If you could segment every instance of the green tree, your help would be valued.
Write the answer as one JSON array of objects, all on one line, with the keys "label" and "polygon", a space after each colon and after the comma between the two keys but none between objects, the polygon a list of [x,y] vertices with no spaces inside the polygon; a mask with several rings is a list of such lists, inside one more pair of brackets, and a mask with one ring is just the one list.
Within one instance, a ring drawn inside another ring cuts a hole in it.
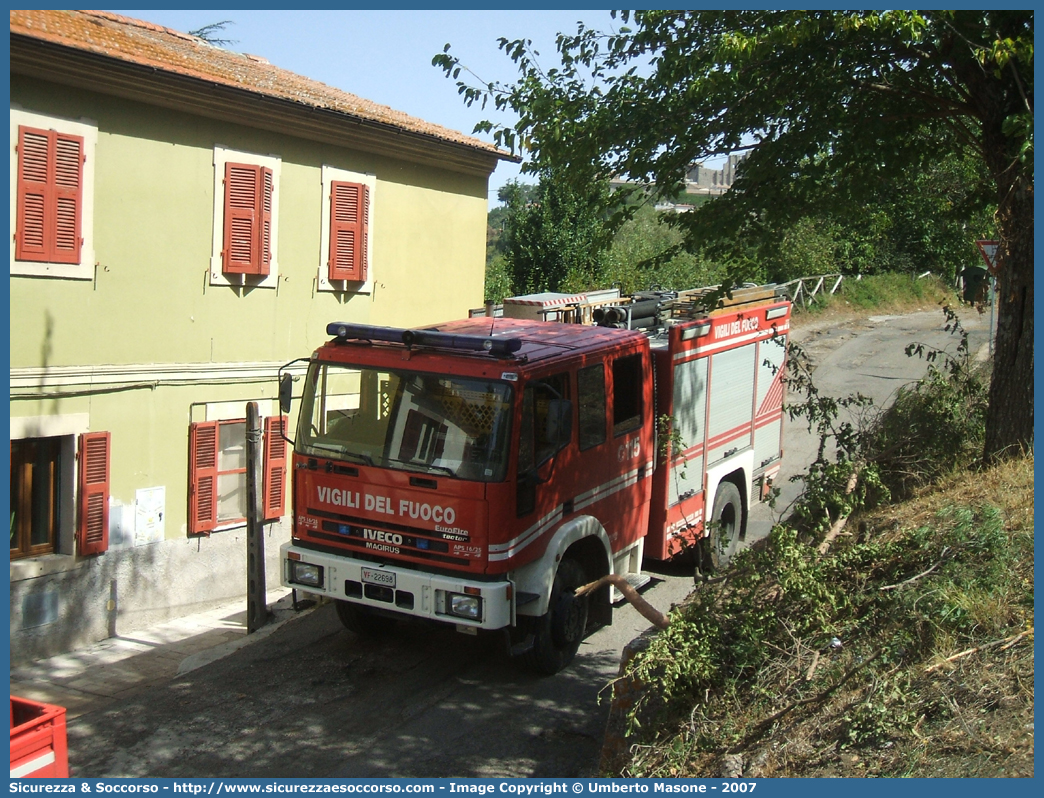
[{"label": "green tree", "polygon": [[510,273],[505,256],[499,253],[494,255],[487,261],[485,269],[484,292],[485,301],[496,303],[502,302],[504,298],[514,294]]},{"label": "green tree", "polygon": [[838,272],[842,260],[841,251],[844,232],[838,224],[822,217],[803,217],[781,232],[776,258],[767,259],[767,280],[774,282],[784,282],[805,276]]},{"label": "green tree", "polygon": [[[880,183],[875,196],[868,197],[858,213],[818,211],[787,223],[779,230],[767,225],[760,239],[759,257],[770,280],[784,281],[801,276],[835,272],[862,274],[930,271],[947,280],[953,280],[967,264],[980,258],[973,240],[996,236],[992,216],[995,210],[983,188],[987,176],[981,160],[952,154],[895,175],[892,180]],[[839,176],[830,176],[829,186],[844,182]]]},{"label": "green tree", "polygon": [[717,267],[700,255],[685,251],[683,234],[671,222],[678,214],[657,212],[650,204],[636,210],[631,218],[623,222],[615,232],[611,246],[604,260],[596,282],[599,287],[618,286],[624,294],[646,289],[654,285],[667,290],[680,290],[713,284],[719,281]]},{"label": "green tree", "polygon": [[736,274],[753,268],[749,252],[731,250],[721,231],[731,231],[733,245],[755,241],[806,216],[858,218],[872,198],[902,174],[924,173],[926,164],[949,155],[971,155],[984,164],[1000,237],[999,318],[984,453],[988,459],[1033,444],[1033,16],[1031,11],[646,11],[622,13],[623,28],[608,35],[578,25],[577,34],[558,36],[559,67],[543,69],[528,41],[501,40],[501,47],[520,67],[515,84],[471,86],[459,80],[462,67],[446,50],[432,61],[457,80],[465,102],[488,101],[519,114],[514,126],[479,125],[505,147],[524,143],[538,168],[551,169],[577,187],[617,174],[655,185],[661,193],[675,190],[688,165],[713,155],[750,150],[731,192],[682,218],[689,240],[717,237],[717,258],[732,262]]},{"label": "green tree", "polygon": [[598,181],[579,189],[556,176],[551,170],[544,170],[534,192],[512,190],[507,198],[509,223],[505,225],[502,237],[505,258],[514,290],[520,294],[564,290],[580,290],[594,287],[611,239],[602,215],[609,196],[608,181]]},{"label": "green tree", "polygon": [[501,204],[489,211],[487,218],[487,265],[491,263],[496,256],[505,254],[506,243],[510,235],[506,239],[505,230],[513,229],[520,211],[533,201],[538,187],[534,184],[523,183],[517,180],[509,180],[498,189],[497,197]]},{"label": "green tree", "polygon": [[222,38],[218,34],[222,33],[227,26],[236,24],[231,20],[224,20],[217,22],[208,24],[194,30],[188,31],[189,35],[195,36],[217,47],[224,47],[233,45],[238,43],[238,40]]}]

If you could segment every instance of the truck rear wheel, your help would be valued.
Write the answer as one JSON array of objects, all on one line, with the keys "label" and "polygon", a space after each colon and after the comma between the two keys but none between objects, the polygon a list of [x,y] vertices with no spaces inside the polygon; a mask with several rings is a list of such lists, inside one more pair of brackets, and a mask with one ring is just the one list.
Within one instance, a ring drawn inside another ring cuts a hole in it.
[{"label": "truck rear wheel", "polygon": [[586,629],[589,607],[589,596],[574,597],[574,590],[587,582],[586,575],[580,564],[574,559],[563,559],[556,573],[547,613],[532,620],[534,637],[533,648],[526,653],[524,661],[530,669],[542,675],[553,675],[568,666],[575,656]]},{"label": "truck rear wheel", "polygon": [[336,600],[336,608],[338,616],[341,622],[348,630],[361,636],[372,637],[378,636],[387,631],[390,625],[394,624],[394,620],[379,616],[367,608],[352,602],[341,600]]},{"label": "truck rear wheel", "polygon": [[743,516],[742,498],[739,490],[733,482],[723,481],[718,486],[715,496],[712,513],[709,522],[709,535],[702,540],[702,562],[703,570],[713,572],[726,567],[737,551]]}]

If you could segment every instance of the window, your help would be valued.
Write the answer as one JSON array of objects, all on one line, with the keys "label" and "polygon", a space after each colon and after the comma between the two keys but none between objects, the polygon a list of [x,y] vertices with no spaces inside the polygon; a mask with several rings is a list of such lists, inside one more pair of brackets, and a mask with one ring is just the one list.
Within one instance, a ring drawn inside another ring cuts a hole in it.
[{"label": "window", "polygon": [[45,130],[19,126],[18,197],[16,237],[16,256],[17,260],[79,264],[82,241],[80,234],[80,210],[82,206],[82,172],[84,143],[82,137],[59,134],[54,130]]},{"label": "window", "polygon": [[10,497],[11,525],[11,559],[52,553],[56,551],[59,525],[60,463],[60,438],[40,438],[11,441]]},{"label": "window", "polygon": [[405,462],[418,462],[429,464],[442,458],[445,449],[446,437],[450,426],[411,408],[408,412],[397,456],[398,460]]},{"label": "window", "polygon": [[224,195],[224,236],[222,254],[222,271],[226,274],[268,275],[270,269],[271,255],[272,202],[273,186],[272,170],[260,166],[228,162],[225,166]]},{"label": "window", "polygon": [[211,285],[245,286],[275,288],[278,283],[278,236],[277,225],[281,160],[275,156],[266,156],[230,150],[219,146],[214,149],[215,178],[214,195],[214,225],[210,277]]},{"label": "window", "polygon": [[369,204],[369,189],[365,185],[334,180],[331,185],[330,208],[330,238],[329,242],[328,275],[330,281],[345,280],[360,282],[365,281],[367,269],[367,247]]},{"label": "window", "polygon": [[79,458],[79,506],[77,536],[77,550],[80,555],[97,554],[108,549],[110,459],[110,432],[97,432],[80,435]]},{"label": "window", "polygon": [[554,401],[569,398],[568,375],[560,374],[539,380],[527,386],[523,396],[522,419],[520,433],[518,469],[520,473],[540,466],[556,453],[555,431],[552,427],[554,414],[550,412]]},{"label": "window", "polygon": [[373,278],[372,246],[374,221],[374,198],[376,179],[373,175],[355,172],[324,165],[322,169],[322,209],[321,230],[322,242],[321,261],[318,273],[318,287],[321,291],[367,293],[372,290]]},{"label": "window", "polygon": [[263,515],[265,520],[276,520],[284,514],[285,502],[285,480],[287,468],[287,443],[285,436],[287,429],[287,416],[271,416],[264,419],[263,502]]},{"label": "window", "polygon": [[616,359],[613,363],[613,430],[615,436],[638,428],[641,424],[642,402],[642,362],[641,355],[632,355]]},{"label": "window", "polygon": [[315,362],[310,368],[303,390],[297,445],[302,454],[391,469],[442,475],[459,479],[493,482],[502,481],[507,471],[512,389],[504,383],[397,370],[392,371]]},{"label": "window", "polygon": [[[246,419],[196,422],[190,426],[190,447],[189,534],[207,534],[218,528],[244,524],[247,516],[247,493],[246,476],[248,464],[246,445]],[[275,520],[283,515],[285,502],[286,445],[282,435],[285,430],[286,416],[277,416],[264,419],[263,478],[262,490],[264,520]]]},{"label": "window", "polygon": [[[66,458],[71,456],[72,448],[65,449],[62,437],[12,439],[10,484],[11,496],[11,560],[57,553],[63,512],[61,499],[66,490]],[[80,555],[100,554],[108,548],[109,480],[110,433],[106,432],[80,434],[78,460],[78,504],[76,535],[77,550]]]},{"label": "window", "polygon": [[94,154],[98,130],[91,124],[46,116],[12,108],[11,113],[11,197],[10,220],[13,233],[11,247],[11,275],[90,279],[94,277],[93,212]]},{"label": "window", "polygon": [[579,369],[577,376],[578,390],[579,424],[579,446],[582,451],[603,443],[606,439],[606,399],[604,369],[603,363]]},{"label": "window", "polygon": [[538,480],[537,470],[559,451],[560,447],[557,443],[556,416],[552,405],[569,397],[569,379],[567,374],[560,374],[529,383],[523,392],[518,453],[516,511],[519,517],[534,511],[536,504],[536,487]]}]

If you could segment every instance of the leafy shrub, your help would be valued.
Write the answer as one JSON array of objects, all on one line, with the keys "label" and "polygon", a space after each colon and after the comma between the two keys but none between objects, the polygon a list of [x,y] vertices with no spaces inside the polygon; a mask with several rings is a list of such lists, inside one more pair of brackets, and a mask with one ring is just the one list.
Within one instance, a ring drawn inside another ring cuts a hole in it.
[{"label": "leafy shrub", "polygon": [[[763,742],[788,713],[797,715],[832,701],[831,723],[821,725],[817,733],[838,747],[878,747],[906,737],[920,718],[938,711],[925,664],[1022,627],[1031,606],[1020,607],[1016,564],[1031,556],[1032,537],[1013,538],[996,506],[945,505],[927,525],[865,536],[837,545],[823,556],[801,542],[794,528],[778,525],[765,542],[740,553],[722,582],[700,582],[686,604],[672,612],[671,621],[632,662],[630,677],[656,687],[645,692],[632,714],[631,736],[641,752],[628,769],[629,776],[685,775],[686,763],[712,751],[747,750]],[[998,604],[990,598],[998,593],[1007,598]],[[807,669],[814,652],[818,668]],[[790,668],[798,661],[797,678]]]},{"label": "leafy shrub", "polygon": [[937,350],[926,350],[922,345],[909,345],[906,355],[923,357],[930,361],[926,376],[911,387],[900,389],[893,404],[886,409],[866,433],[862,443],[865,459],[874,463],[881,480],[895,497],[908,496],[912,490],[934,481],[958,468],[972,465],[980,455],[984,442],[988,395],[989,374],[985,367],[974,364],[970,358],[967,335],[953,311],[946,307],[947,329],[960,337],[957,353],[952,356]]},{"label": "leafy shrub", "polygon": [[487,263],[485,272],[484,299],[498,304],[506,297],[513,295],[511,273],[504,254],[497,254]]}]

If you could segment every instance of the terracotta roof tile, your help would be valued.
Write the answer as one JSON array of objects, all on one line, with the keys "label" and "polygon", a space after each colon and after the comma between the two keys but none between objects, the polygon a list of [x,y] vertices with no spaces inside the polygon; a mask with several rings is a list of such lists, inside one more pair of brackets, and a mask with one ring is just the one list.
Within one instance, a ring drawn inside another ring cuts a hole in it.
[{"label": "terracotta roof tile", "polygon": [[450,129],[436,125],[272,65],[265,58],[225,50],[194,36],[151,23],[101,11],[10,10],[11,33],[25,36],[213,83],[218,83],[274,98],[295,102],[312,108],[325,109],[496,154],[506,159],[515,159],[491,144]]}]

